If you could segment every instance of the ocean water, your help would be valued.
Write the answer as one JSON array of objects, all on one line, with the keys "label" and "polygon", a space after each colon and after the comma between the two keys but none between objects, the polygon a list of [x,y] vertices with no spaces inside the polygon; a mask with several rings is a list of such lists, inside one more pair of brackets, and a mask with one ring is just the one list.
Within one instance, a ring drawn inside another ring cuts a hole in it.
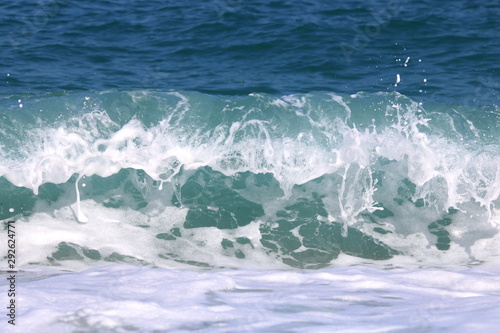
[{"label": "ocean water", "polygon": [[[100,0],[91,3],[68,0],[24,1],[1,3],[0,94],[0,155],[1,285],[2,332],[453,332],[490,331],[500,325],[500,82],[498,62],[500,47],[500,5],[495,1],[446,1],[439,5],[430,1],[264,1],[220,0],[197,2]],[[15,325],[10,324],[7,307],[14,298],[16,306]],[[12,273],[15,277],[15,298],[9,295]],[[8,250],[15,240],[15,253]]]}]

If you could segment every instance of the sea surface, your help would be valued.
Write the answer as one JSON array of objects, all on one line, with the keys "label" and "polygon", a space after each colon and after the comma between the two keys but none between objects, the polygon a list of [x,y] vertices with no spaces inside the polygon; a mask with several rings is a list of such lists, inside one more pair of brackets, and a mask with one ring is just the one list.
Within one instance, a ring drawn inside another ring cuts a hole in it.
[{"label": "sea surface", "polygon": [[[0,266],[1,332],[486,332],[500,327],[500,2],[492,0],[418,1],[403,0],[369,1],[284,0],[132,1],[19,0],[0,3]],[[14,326],[7,308],[13,299],[16,305]]]}]

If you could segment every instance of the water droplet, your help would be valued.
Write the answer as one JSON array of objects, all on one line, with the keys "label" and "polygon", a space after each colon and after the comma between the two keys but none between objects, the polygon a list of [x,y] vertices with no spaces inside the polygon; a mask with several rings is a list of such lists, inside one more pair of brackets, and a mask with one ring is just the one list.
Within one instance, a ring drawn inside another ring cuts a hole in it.
[{"label": "water droplet", "polygon": [[397,84],[400,83],[401,79],[400,74],[397,74],[396,77],[396,81],[395,86],[399,85]]},{"label": "water droplet", "polygon": [[77,179],[75,184],[77,201],[77,220],[82,223],[84,223],[88,222],[88,218],[85,216],[81,210],[80,199],[80,193],[78,187],[78,183],[82,176],[81,174]]}]

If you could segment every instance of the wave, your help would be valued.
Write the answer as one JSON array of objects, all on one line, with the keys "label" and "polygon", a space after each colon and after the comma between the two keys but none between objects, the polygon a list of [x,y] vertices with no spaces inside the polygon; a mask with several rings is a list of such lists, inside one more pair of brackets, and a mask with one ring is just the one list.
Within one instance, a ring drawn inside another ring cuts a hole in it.
[{"label": "wave", "polygon": [[217,96],[191,92],[137,90],[132,91],[78,92],[3,96],[0,100],[0,189],[0,220],[15,219],[23,239],[20,258],[24,264],[62,265],[68,268],[116,261],[155,266],[168,266],[175,262],[205,267],[276,266],[285,265],[302,268],[323,267],[347,258],[387,262],[412,258],[418,262],[436,265],[447,263],[465,264],[487,262],[497,255],[500,195],[500,113],[497,106],[422,105],[399,93],[362,93],[343,95],[328,92],[275,96],[255,93],[247,96]]}]

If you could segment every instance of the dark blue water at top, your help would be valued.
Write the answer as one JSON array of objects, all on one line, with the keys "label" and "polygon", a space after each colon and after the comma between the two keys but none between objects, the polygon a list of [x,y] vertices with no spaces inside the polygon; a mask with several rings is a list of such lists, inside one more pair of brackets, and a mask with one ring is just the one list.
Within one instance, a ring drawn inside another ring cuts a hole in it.
[{"label": "dark blue water at top", "polygon": [[[20,0],[1,2],[0,7],[0,87],[2,93],[39,92],[64,90],[149,89],[193,90],[215,94],[246,94],[253,92],[280,94],[325,90],[340,93],[371,92],[396,90],[415,99],[466,104],[500,104],[499,56],[500,46],[500,3],[496,0],[467,0],[439,1],[388,0],[348,1],[312,0],[305,1],[277,0],[142,1],[120,0],[78,1],[74,0]],[[398,73],[401,81],[396,85]]]}]

